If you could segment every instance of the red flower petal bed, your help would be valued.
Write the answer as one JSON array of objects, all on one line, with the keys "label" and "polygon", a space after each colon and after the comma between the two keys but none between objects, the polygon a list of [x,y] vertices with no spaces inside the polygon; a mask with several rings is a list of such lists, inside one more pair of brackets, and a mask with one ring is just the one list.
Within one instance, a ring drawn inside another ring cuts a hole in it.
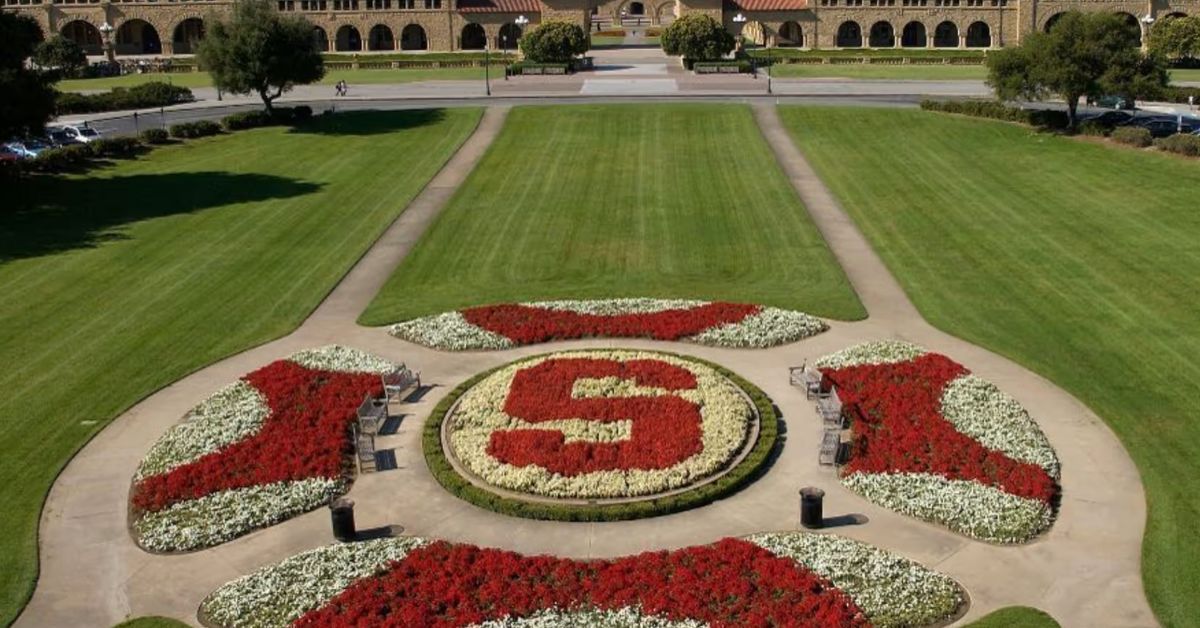
[{"label": "red flower petal bed", "polygon": [[950,479],[975,481],[1018,496],[1049,503],[1056,491],[1056,482],[1043,468],[1031,463],[1016,461],[1005,454],[988,448],[958,430],[941,413],[941,400],[945,385],[968,372],[966,368],[943,355],[928,353],[911,360],[897,363],[859,365],[836,369],[822,369],[826,378],[836,385],[839,398],[854,412],[852,453],[843,473],[893,473],[900,472],[931,473]]},{"label": "red flower petal bed", "polygon": [[293,625],[305,627],[392,626],[410,628],[458,627],[506,617],[524,617],[547,608],[616,610],[626,607],[640,607],[641,612],[675,620],[692,619],[729,627],[808,626],[827,628],[869,626],[866,617],[847,594],[790,559],[777,556],[759,546],[741,539],[725,539],[713,545],[650,553],[610,560],[583,561],[544,556],[527,557],[512,552],[439,542],[414,550],[379,575],[358,580],[322,607],[302,615]]},{"label": "red flower petal bed", "polygon": [[377,374],[333,372],[309,369],[287,360],[279,360],[253,372],[242,379],[263,393],[271,410],[261,429],[254,435],[164,473],[145,478],[135,486],[132,499],[136,509],[149,512],[160,510],[179,502],[194,499],[222,491],[280,482],[316,478],[336,478],[342,473],[350,441],[348,429],[365,394],[381,394],[381,381]]},{"label": "red flower petal bed", "polygon": [[487,453],[503,462],[517,466],[538,465],[560,475],[573,476],[594,471],[668,468],[700,452],[703,447],[700,410],[697,404],[677,396],[639,396],[612,398],[573,398],[573,387],[579,379],[612,377],[633,381],[639,386],[663,388],[671,391],[697,388],[696,376],[682,367],[658,360],[632,360],[624,362],[608,359],[572,358],[549,360],[518,372],[514,378],[504,406],[505,413],[535,423],[572,418],[605,422],[628,420],[632,421],[631,438],[617,442],[576,441],[567,444],[562,430],[514,430],[494,432],[490,438]]},{"label": "red flower petal bed", "polygon": [[663,310],[655,312],[613,315],[598,315],[516,304],[504,304],[463,309],[460,314],[471,324],[505,337],[517,344],[531,344],[556,340],[576,339],[590,337],[646,337],[667,341],[673,341],[696,335],[717,326],[739,322],[763,309],[758,305],[712,302],[692,308]]}]

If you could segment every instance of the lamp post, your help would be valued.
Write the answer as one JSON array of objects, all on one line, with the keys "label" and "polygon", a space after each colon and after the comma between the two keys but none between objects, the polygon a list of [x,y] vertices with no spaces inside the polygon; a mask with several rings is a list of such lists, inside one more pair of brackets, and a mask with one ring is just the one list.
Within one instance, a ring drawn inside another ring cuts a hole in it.
[{"label": "lamp post", "polygon": [[1150,14],[1148,13],[1141,18],[1140,22],[1142,25],[1143,33],[1141,39],[1141,43],[1143,50],[1148,47],[1148,42],[1152,25],[1155,23],[1156,19]]},{"label": "lamp post", "polygon": [[[500,43],[501,41],[503,59],[506,61],[507,59],[507,34],[503,33],[500,36]],[[504,79],[507,82],[509,78],[509,73],[507,64],[505,64]]]},{"label": "lamp post", "polygon": [[105,21],[99,28],[104,40],[104,49],[106,58],[109,64],[115,63],[115,54],[113,49],[112,34],[115,29],[112,25]]},{"label": "lamp post", "polygon": [[[747,20],[746,16],[740,12],[731,19],[737,26],[737,49],[741,50],[742,31]],[[757,78],[757,74],[755,70],[754,77]],[[751,58],[751,63],[754,63],[752,56]]]},{"label": "lamp post", "polygon": [[490,85],[490,77],[489,73],[490,63],[490,57],[489,52],[490,46],[485,37],[485,46],[484,50],[485,54],[485,96],[491,96]]}]

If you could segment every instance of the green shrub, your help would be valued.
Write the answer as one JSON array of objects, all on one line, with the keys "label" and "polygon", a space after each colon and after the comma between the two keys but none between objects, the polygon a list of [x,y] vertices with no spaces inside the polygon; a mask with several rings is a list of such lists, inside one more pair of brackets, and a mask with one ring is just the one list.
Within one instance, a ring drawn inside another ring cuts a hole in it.
[{"label": "green shrub", "polygon": [[187,139],[196,138],[214,135],[221,133],[221,127],[218,123],[208,120],[201,120],[199,121],[175,124],[169,127],[169,133],[171,137],[182,139]]},{"label": "green shrub", "polygon": [[93,155],[91,147],[87,144],[74,144],[65,146],[43,150],[38,156],[25,161],[27,169],[38,172],[62,172],[76,169],[90,161]]},{"label": "green shrub", "polygon": [[165,129],[157,128],[151,128],[142,131],[139,136],[142,141],[147,144],[154,145],[164,144],[168,142],[169,138],[169,134]]},{"label": "green shrub", "polygon": [[101,157],[126,157],[134,155],[142,151],[144,147],[141,141],[135,137],[111,137],[107,138],[103,138],[93,141],[88,144],[94,156]]},{"label": "green shrub", "polygon": [[1178,134],[1167,137],[1154,140],[1154,145],[1161,150],[1180,154],[1191,157],[1200,157],[1200,137],[1192,135],[1182,134]]},{"label": "green shrub", "polygon": [[428,467],[438,482],[452,494],[474,505],[507,515],[535,519],[565,521],[616,521],[651,517],[703,506],[736,492],[759,476],[768,460],[775,454],[778,435],[778,417],[774,405],[764,392],[736,374],[716,364],[691,356],[686,356],[716,370],[742,389],[753,400],[759,415],[759,436],[752,449],[740,463],[712,482],[685,492],[661,498],[618,504],[574,505],[539,503],[503,497],[472,484],[454,470],[442,449],[441,428],[447,413],[456,401],[472,386],[507,364],[479,374],[456,387],[435,407],[423,428],[423,450]]},{"label": "green shrub", "polygon": [[1082,135],[1096,137],[1106,137],[1112,132],[1113,127],[1094,120],[1087,120],[1080,124],[1077,131]]},{"label": "green shrub", "polygon": [[107,111],[161,107],[194,101],[194,96],[189,89],[162,82],[149,82],[128,88],[114,88],[109,92],[97,94],[60,93],[56,100],[56,110],[59,115],[103,112]]},{"label": "green shrub", "polygon": [[662,48],[667,54],[682,56],[690,69],[690,61],[710,61],[720,59],[734,49],[735,43],[734,37],[719,23],[709,15],[700,13],[690,13],[674,21],[663,30],[661,37]]},{"label": "green shrub", "polygon": [[234,113],[224,117],[221,121],[221,125],[228,131],[233,131],[271,125],[277,122],[271,115],[264,110],[255,110],[251,111]]},{"label": "green shrub", "polygon": [[993,100],[938,101],[924,100],[920,103],[921,109],[970,116],[1016,122],[1049,129],[1064,129],[1068,127],[1068,118],[1066,112],[1055,110],[1030,110],[1012,106]]},{"label": "green shrub", "polygon": [[587,52],[589,45],[589,38],[580,25],[560,20],[549,20],[543,22],[522,36],[519,41],[519,47],[528,59],[535,63],[567,63],[575,56]]},{"label": "green shrub", "polygon": [[306,104],[293,107],[274,107],[274,116],[277,123],[284,124],[295,124],[302,123],[311,119],[313,114],[312,108]]},{"label": "green shrub", "polygon": [[1151,134],[1149,130],[1145,128],[1130,126],[1116,128],[1111,135],[1112,139],[1120,143],[1142,148],[1150,146],[1153,143]]}]

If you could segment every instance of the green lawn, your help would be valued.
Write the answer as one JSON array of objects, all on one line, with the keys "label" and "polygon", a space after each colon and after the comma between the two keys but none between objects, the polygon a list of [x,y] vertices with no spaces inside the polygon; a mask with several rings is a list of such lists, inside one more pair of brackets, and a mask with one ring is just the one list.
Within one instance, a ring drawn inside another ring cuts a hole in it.
[{"label": "green lawn", "polygon": [[4,186],[5,200],[0,215],[0,378],[0,478],[0,500],[6,511],[0,519],[0,625],[8,625],[29,595],[36,575],[36,526],[44,495],[66,460],[112,418],[148,394],[213,361],[289,332],[311,311],[470,133],[481,114],[478,109],[343,115],[295,131],[272,127],[161,148],[145,157],[84,176],[44,178]]},{"label": "green lawn", "polygon": [[131,619],[117,625],[113,628],[187,628],[188,624],[171,618],[155,616],[148,616]]},{"label": "green lawn", "polygon": [[[329,70],[321,83],[331,85],[342,79],[352,86],[356,84],[391,84],[422,81],[443,80],[483,80],[485,70],[481,67],[465,68],[415,69],[383,69]],[[167,73],[129,74],[124,76],[89,79],[70,79],[59,82],[57,86],[60,91],[106,90],[115,87],[127,87],[153,81],[169,82],[191,88],[212,86],[211,76],[206,72],[177,72]],[[503,66],[491,67],[492,76],[503,76]]]},{"label": "green lawn", "polygon": [[987,75],[986,67],[981,65],[925,65],[915,64],[895,65],[873,64],[779,64],[772,67],[773,76],[779,78],[834,78],[912,80],[984,80]]},{"label": "green lawn", "polygon": [[938,327],[1010,357],[1059,384],[1084,401],[1111,425],[1136,461],[1147,490],[1150,513],[1143,549],[1143,575],[1149,600],[1165,626],[1200,626],[1200,536],[1196,532],[1200,514],[1200,359],[1200,306],[1200,219],[1195,192],[1200,181],[1200,162],[1036,133],[1016,125],[913,111],[788,108],[781,112],[799,144],[892,269],[925,316]]},{"label": "green lawn", "polygon": [[525,107],[513,109],[503,132],[430,230],[393,275],[360,320],[376,325],[471,305],[534,299],[640,296],[724,299],[789,307],[840,319],[862,318],[862,308],[757,129],[748,107],[724,105],[620,105],[614,106]]},{"label": "green lawn", "polygon": [[1171,82],[1200,82],[1200,69],[1173,69],[1169,71]]},{"label": "green lawn", "polygon": [[1028,607],[1014,606],[997,610],[967,625],[966,628],[1060,628],[1060,624],[1049,615],[1040,610]]}]

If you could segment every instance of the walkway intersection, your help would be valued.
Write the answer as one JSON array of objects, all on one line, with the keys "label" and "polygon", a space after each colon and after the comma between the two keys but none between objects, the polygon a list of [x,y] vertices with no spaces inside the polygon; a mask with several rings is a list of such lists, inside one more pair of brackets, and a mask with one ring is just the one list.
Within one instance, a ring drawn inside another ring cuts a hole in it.
[{"label": "walkway intersection", "polygon": [[[201,599],[224,582],[304,550],[331,542],[328,514],[323,508],[206,551],[181,555],[150,555],[136,548],[127,531],[128,484],[140,459],[159,435],[198,402],[239,376],[300,349],[338,342],[412,365],[434,389],[419,402],[408,406],[397,433],[380,441],[378,447],[395,449],[398,469],[360,477],[351,489],[360,528],[392,527],[413,534],[534,553],[551,553],[573,557],[610,557],[651,549],[676,548],[754,532],[797,529],[799,486],[816,485],[826,489],[826,515],[860,515],[866,522],[832,531],[896,551],[958,579],[972,596],[967,621],[1002,606],[1018,604],[1040,607],[1071,626],[1150,626],[1155,622],[1142,591],[1139,558],[1146,506],[1137,470],[1113,434],[1092,412],[1053,384],[992,353],[928,326],[861,234],[792,143],[772,105],[759,104],[753,110],[763,134],[870,313],[870,319],[855,323],[832,322],[830,331],[799,343],[766,350],[737,350],[641,340],[595,340],[555,343],[494,352],[444,353],[395,340],[382,329],[359,327],[354,321],[402,258],[406,255],[500,131],[508,109],[490,106],[473,135],[299,329],[287,336],[209,366],[152,395],[113,421],[69,463],[50,492],[41,521],[41,578],[18,626],[108,626],[130,615],[162,614],[196,621],[195,610]],[[746,489],[713,505],[677,514],[636,521],[601,523],[558,523],[511,518],[473,507],[445,492],[427,470],[421,452],[421,424],[435,404],[457,384],[479,372],[524,356],[566,348],[619,347],[659,349],[695,355],[727,366],[762,388],[782,410],[786,445],[770,470]],[[841,487],[833,471],[818,466],[815,453],[822,426],[802,393],[789,385],[787,367],[868,339],[904,339],[947,354],[1012,395],[1038,419],[1063,463],[1063,499],[1056,525],[1042,538],[1025,546],[1003,547],[972,541],[940,528],[877,507]],[[638,76],[628,80],[673,80]]]}]

